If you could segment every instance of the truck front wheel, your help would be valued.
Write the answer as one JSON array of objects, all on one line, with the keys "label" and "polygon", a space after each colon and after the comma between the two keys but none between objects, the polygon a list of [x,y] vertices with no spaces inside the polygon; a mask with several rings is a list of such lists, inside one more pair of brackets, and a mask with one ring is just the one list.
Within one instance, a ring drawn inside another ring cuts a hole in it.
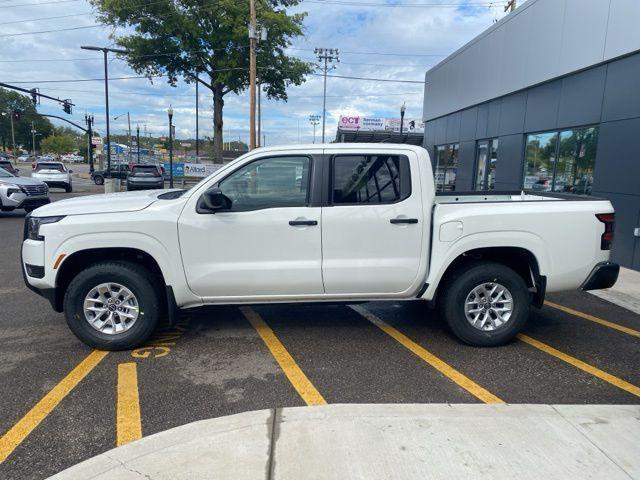
[{"label": "truck front wheel", "polygon": [[73,333],[87,345],[104,350],[126,350],[139,346],[151,336],[159,320],[161,300],[156,293],[158,290],[151,280],[151,275],[137,265],[127,262],[114,261],[97,263],[79,273],[70,283],[64,296],[64,309],[67,322]]},{"label": "truck front wheel", "polygon": [[531,299],[527,286],[521,276],[513,270],[500,263],[485,261],[459,268],[447,277],[441,289],[440,311],[453,333],[462,341],[471,345],[485,347],[499,346],[511,341],[524,326],[528,318]]}]

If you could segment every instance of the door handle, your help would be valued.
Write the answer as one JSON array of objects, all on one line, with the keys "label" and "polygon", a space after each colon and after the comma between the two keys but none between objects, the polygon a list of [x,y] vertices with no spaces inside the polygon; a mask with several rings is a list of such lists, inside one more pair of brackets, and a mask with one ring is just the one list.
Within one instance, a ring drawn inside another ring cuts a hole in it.
[{"label": "door handle", "polygon": [[315,220],[292,220],[288,222],[290,226],[317,226],[318,222]]},{"label": "door handle", "polygon": [[417,224],[419,219],[415,218],[392,218],[394,219],[390,219],[390,223],[393,224]]}]

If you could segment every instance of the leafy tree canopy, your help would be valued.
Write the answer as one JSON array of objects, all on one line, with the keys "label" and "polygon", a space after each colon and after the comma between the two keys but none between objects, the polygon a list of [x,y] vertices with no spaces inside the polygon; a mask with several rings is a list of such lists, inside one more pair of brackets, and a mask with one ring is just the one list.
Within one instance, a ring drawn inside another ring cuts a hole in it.
[{"label": "leafy tree canopy", "polygon": [[19,118],[14,118],[13,121],[16,145],[18,149],[21,147],[27,150],[31,149],[32,138],[31,131],[31,122],[33,122],[34,128],[39,135],[35,136],[36,144],[36,149],[38,149],[40,140],[45,137],[51,135],[53,131],[53,127],[50,121],[46,118],[39,115],[36,110],[30,98],[30,97],[8,89],[0,88],[0,136],[0,140],[7,149],[13,148],[10,116],[17,110],[19,113]]},{"label": "leafy tree canopy", "polygon": [[60,135],[50,136],[42,140],[41,149],[43,153],[52,153],[58,155],[74,152],[77,148],[77,143],[73,136],[65,134]]},{"label": "leafy tree canopy", "polygon": [[[149,2],[132,2],[128,0],[92,0],[92,4],[98,9],[101,21],[106,24],[133,29],[135,33],[117,37],[115,42],[130,52],[124,56],[136,73],[152,76],[165,74],[169,83],[175,86],[181,75],[187,83],[193,83],[196,76],[199,82],[212,91],[214,99],[214,144],[217,155],[222,151],[222,120],[223,96],[232,92],[237,94],[246,89],[249,83],[249,40],[248,36],[249,2],[234,0],[164,0]],[[303,34],[302,25],[305,14],[288,14],[285,8],[297,5],[300,0],[255,0],[259,26],[268,30],[268,39],[259,42],[257,52],[258,79],[269,98],[287,100],[287,86],[301,84],[312,70],[311,64],[285,54],[284,50],[290,45],[292,39]]]}]

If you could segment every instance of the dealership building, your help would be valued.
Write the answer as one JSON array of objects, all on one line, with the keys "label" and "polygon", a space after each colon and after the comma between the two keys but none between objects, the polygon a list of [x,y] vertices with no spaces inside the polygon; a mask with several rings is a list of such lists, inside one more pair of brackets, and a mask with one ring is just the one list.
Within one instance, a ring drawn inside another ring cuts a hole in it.
[{"label": "dealership building", "polygon": [[444,191],[527,190],[591,195],[610,199],[616,210],[616,227],[612,258],[624,266],[640,270],[640,0],[529,0],[427,72],[424,99],[423,119],[425,123],[424,144],[431,154],[438,189]]}]

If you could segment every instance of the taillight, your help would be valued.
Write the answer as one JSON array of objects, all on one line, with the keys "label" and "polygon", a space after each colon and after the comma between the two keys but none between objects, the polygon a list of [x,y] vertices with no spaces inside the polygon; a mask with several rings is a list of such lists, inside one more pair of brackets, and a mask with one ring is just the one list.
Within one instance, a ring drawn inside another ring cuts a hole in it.
[{"label": "taillight", "polygon": [[615,213],[607,213],[605,214],[596,214],[597,219],[601,222],[605,224],[605,230],[601,237],[601,250],[610,250],[614,235]]}]

